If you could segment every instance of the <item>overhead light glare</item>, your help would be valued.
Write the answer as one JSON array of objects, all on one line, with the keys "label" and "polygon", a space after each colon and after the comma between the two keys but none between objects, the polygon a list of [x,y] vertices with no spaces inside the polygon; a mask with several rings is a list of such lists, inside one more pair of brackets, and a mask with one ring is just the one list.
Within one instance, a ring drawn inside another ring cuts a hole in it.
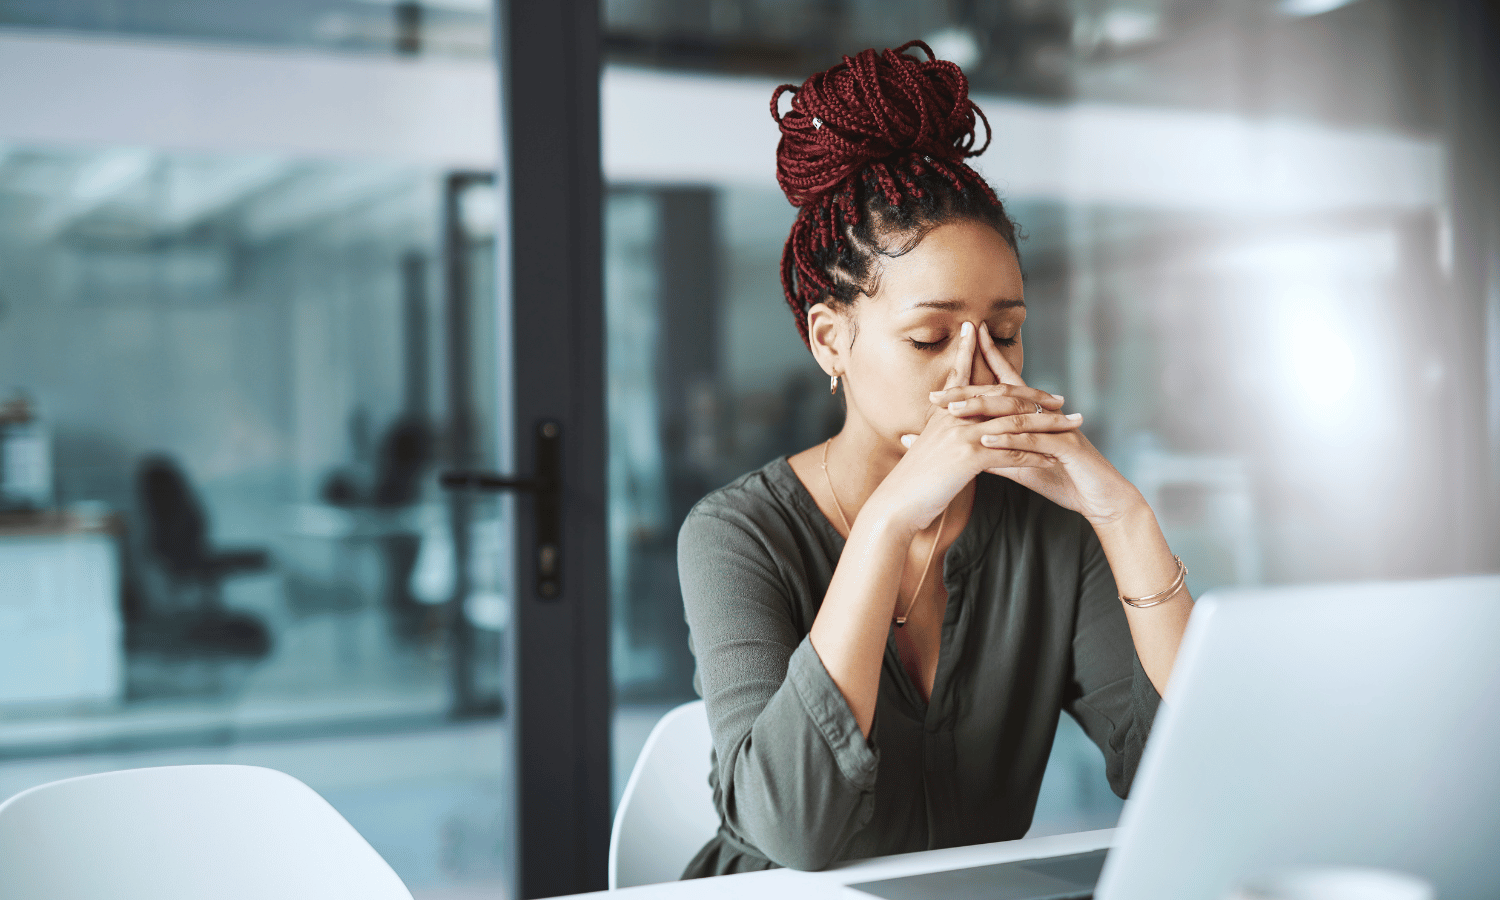
[{"label": "overhead light glare", "polygon": [[1154,11],[1146,9],[1123,7],[1108,10],[1102,19],[1101,30],[1103,38],[1110,44],[1123,47],[1145,43],[1158,38],[1160,31],[1160,18]]},{"label": "overhead light glare", "polygon": [[1356,0],[1279,0],[1278,11],[1285,16],[1294,17],[1308,17],[1326,13],[1350,4]]},{"label": "overhead light glare", "polygon": [[1304,397],[1316,398],[1318,405],[1331,404],[1344,398],[1354,386],[1356,378],[1356,361],[1354,352],[1342,334],[1328,323],[1303,315],[1295,324],[1290,335],[1289,360],[1293,376]]},{"label": "overhead light glare", "polygon": [[968,69],[980,59],[981,51],[977,38],[969,29],[961,27],[948,27],[935,32],[926,38],[926,42],[938,58],[951,61],[962,69]]}]

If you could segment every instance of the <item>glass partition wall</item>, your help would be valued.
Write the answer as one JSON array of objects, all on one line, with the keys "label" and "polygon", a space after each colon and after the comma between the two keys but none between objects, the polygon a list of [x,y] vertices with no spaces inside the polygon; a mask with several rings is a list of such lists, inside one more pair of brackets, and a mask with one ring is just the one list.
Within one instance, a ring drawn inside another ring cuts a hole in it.
[{"label": "glass partition wall", "polygon": [[[1477,146],[1454,119],[1467,95],[1443,80],[1461,4],[1268,0],[939,3],[607,0],[605,77],[606,267],[611,369],[611,525],[617,701],[616,792],[655,716],[694,693],[672,548],[684,514],[702,494],[778,456],[811,446],[836,430],[842,414],[783,307],[777,258],[794,215],[773,181],[776,129],[765,108],[775,84],[798,81],[856,51],[921,38],[964,68],[995,132],[992,148],[973,163],[997,187],[1025,234],[1020,253],[1027,280],[1026,377],[1085,414],[1085,432],[1150,499],[1196,593],[1239,584],[1415,577],[1495,568],[1500,561],[1484,504],[1494,505],[1495,427],[1457,425],[1426,464],[1412,464],[1413,410],[1483,423],[1496,391],[1495,298],[1471,287],[1495,250],[1479,228],[1456,234],[1454,222],[1494,221],[1493,181],[1461,182],[1459,162]],[[1118,810],[1093,747],[1064,720],[1035,822],[1035,833],[1111,825]]]},{"label": "glass partition wall", "polygon": [[[303,778],[330,799],[414,887],[499,879],[504,842],[499,647],[509,610],[499,544],[500,510],[474,501],[459,520],[435,476],[440,465],[493,459],[496,405],[493,334],[493,209],[484,185],[408,164],[9,145],[0,155],[0,380],[5,389],[5,508],[0,514],[0,642],[0,795],[73,774],[166,763],[231,762],[271,765]],[[444,272],[457,266],[471,290],[450,297]],[[471,410],[464,435],[453,429],[455,398]],[[445,241],[444,209],[466,211]],[[30,452],[46,466],[18,466]]]},{"label": "glass partition wall", "polygon": [[12,28],[232,44],[373,55],[431,56],[485,60],[492,56],[491,0],[264,0],[251,6],[229,0],[198,0],[189,4],[165,0],[8,0],[0,6],[0,24]]}]

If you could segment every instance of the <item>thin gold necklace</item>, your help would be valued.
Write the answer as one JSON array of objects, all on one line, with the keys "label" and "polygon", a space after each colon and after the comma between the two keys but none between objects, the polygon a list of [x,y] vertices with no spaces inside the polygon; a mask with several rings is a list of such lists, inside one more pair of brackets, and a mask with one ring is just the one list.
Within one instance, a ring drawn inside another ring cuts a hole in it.
[{"label": "thin gold necklace", "polygon": [[[903,627],[923,587],[945,527],[946,520],[951,502],[944,510],[940,518],[937,532],[934,538],[916,588],[903,613],[894,615],[892,621],[896,627]],[[828,454],[831,438],[826,441],[822,459],[822,468],[829,491],[846,533],[852,532],[852,528],[834,489],[831,477],[828,472]]]}]

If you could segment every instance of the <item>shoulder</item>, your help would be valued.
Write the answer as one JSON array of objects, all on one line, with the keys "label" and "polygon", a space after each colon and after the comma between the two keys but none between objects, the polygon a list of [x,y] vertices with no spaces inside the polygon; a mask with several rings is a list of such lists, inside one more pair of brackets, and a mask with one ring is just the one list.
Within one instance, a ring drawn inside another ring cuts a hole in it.
[{"label": "shoulder", "polygon": [[746,616],[769,615],[778,621],[798,621],[804,633],[811,620],[803,611],[810,597],[822,595],[813,585],[825,582],[835,557],[818,522],[807,515],[812,502],[784,460],[779,459],[709,494],[696,504],[684,521],[678,536],[677,567],[691,628],[711,628],[717,616],[728,615],[733,621],[744,621]]},{"label": "shoulder", "polygon": [[806,500],[785,457],[781,457],[706,495],[690,510],[679,532],[679,551],[690,552],[705,544],[722,545],[726,540],[744,545],[778,545],[788,536],[806,530],[809,526]]},{"label": "shoulder", "polygon": [[686,517],[684,529],[706,519],[717,519],[763,527],[781,527],[806,519],[805,490],[801,488],[785,457],[780,457],[724,486],[712,491],[695,504]]}]

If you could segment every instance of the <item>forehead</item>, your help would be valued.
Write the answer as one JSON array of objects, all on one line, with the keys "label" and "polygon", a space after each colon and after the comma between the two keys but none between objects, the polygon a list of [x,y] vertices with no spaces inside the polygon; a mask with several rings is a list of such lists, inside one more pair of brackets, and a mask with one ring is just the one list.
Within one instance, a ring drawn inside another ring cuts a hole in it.
[{"label": "forehead", "polygon": [[986,315],[994,308],[1020,306],[1023,299],[1023,281],[1016,254],[994,229],[982,223],[963,221],[943,224],[931,231],[908,253],[883,260],[877,290],[872,296],[884,313],[895,315],[925,309],[965,312]]}]

